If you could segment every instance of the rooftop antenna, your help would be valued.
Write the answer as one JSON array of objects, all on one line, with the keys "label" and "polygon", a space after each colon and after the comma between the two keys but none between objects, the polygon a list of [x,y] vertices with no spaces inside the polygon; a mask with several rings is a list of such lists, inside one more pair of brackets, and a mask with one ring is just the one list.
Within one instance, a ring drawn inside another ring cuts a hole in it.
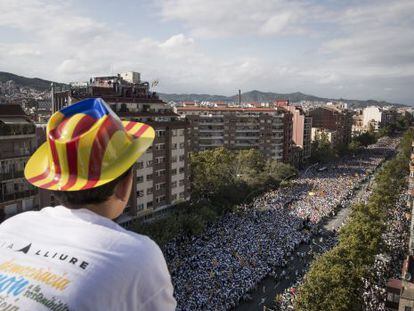
[{"label": "rooftop antenna", "polygon": [[241,91],[239,88],[238,93],[238,103],[240,107],[241,105]]},{"label": "rooftop antenna", "polygon": [[151,88],[154,92],[156,90],[154,89],[158,86],[159,82],[159,79],[157,78],[151,82]]}]

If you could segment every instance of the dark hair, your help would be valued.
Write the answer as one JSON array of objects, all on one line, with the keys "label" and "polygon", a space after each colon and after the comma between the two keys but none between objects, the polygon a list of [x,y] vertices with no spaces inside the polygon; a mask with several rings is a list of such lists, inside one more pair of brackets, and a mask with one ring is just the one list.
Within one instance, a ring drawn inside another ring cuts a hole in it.
[{"label": "dark hair", "polygon": [[121,175],[115,179],[103,185],[93,188],[85,190],[73,191],[52,191],[52,194],[56,197],[59,202],[69,208],[75,209],[82,208],[82,205],[91,204],[98,204],[106,201],[114,192],[116,186],[125,178],[129,175],[133,168],[131,167]]}]

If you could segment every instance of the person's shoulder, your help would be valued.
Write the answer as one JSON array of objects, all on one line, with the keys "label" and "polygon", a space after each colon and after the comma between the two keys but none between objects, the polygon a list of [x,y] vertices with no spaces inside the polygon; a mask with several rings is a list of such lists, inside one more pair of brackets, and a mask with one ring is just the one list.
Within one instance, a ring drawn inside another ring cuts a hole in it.
[{"label": "person's shoulder", "polygon": [[27,211],[15,215],[5,220],[0,224],[0,228],[3,228],[11,226],[22,223],[29,222],[34,219],[38,218],[40,215],[40,211]]}]

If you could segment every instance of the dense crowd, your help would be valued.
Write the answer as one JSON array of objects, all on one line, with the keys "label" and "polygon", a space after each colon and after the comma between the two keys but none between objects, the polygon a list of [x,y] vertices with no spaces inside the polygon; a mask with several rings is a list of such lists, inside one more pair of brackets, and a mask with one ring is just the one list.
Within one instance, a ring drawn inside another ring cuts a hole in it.
[{"label": "dense crowd", "polygon": [[408,216],[411,211],[407,204],[408,198],[408,194],[401,194],[394,209],[387,211],[387,229],[382,236],[384,244],[384,252],[378,255],[367,279],[364,280],[364,290],[363,295],[365,310],[370,311],[385,311],[386,291],[386,283],[389,278],[394,278],[399,279],[401,275],[402,264],[408,247],[410,219]]},{"label": "dense crowd", "polygon": [[309,243],[322,219],[332,215],[351,198],[354,191],[384,159],[392,153],[396,146],[397,139],[383,138],[356,156],[347,156],[325,167],[313,168],[302,172],[297,180],[289,187],[269,192],[258,198],[248,205],[242,205],[234,212],[226,215],[205,230],[201,236],[193,237],[180,237],[166,245],[164,251],[171,274],[179,310],[225,310],[236,306],[241,299],[246,298],[246,294],[255,288],[264,277],[270,274],[274,274],[277,267],[285,266],[299,244]]}]

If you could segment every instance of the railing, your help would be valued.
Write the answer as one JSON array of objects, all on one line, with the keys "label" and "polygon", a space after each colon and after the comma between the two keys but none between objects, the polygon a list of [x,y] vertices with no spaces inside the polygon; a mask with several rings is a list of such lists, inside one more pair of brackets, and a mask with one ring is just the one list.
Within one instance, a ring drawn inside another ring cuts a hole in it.
[{"label": "railing", "polygon": [[16,200],[22,198],[24,198],[36,195],[39,192],[36,190],[25,190],[27,191],[22,191],[9,194],[0,194],[0,202],[4,202]]},{"label": "railing", "polygon": [[24,171],[19,171],[17,172],[13,172],[0,174],[0,181],[2,181],[11,179],[20,178],[24,177]]}]

